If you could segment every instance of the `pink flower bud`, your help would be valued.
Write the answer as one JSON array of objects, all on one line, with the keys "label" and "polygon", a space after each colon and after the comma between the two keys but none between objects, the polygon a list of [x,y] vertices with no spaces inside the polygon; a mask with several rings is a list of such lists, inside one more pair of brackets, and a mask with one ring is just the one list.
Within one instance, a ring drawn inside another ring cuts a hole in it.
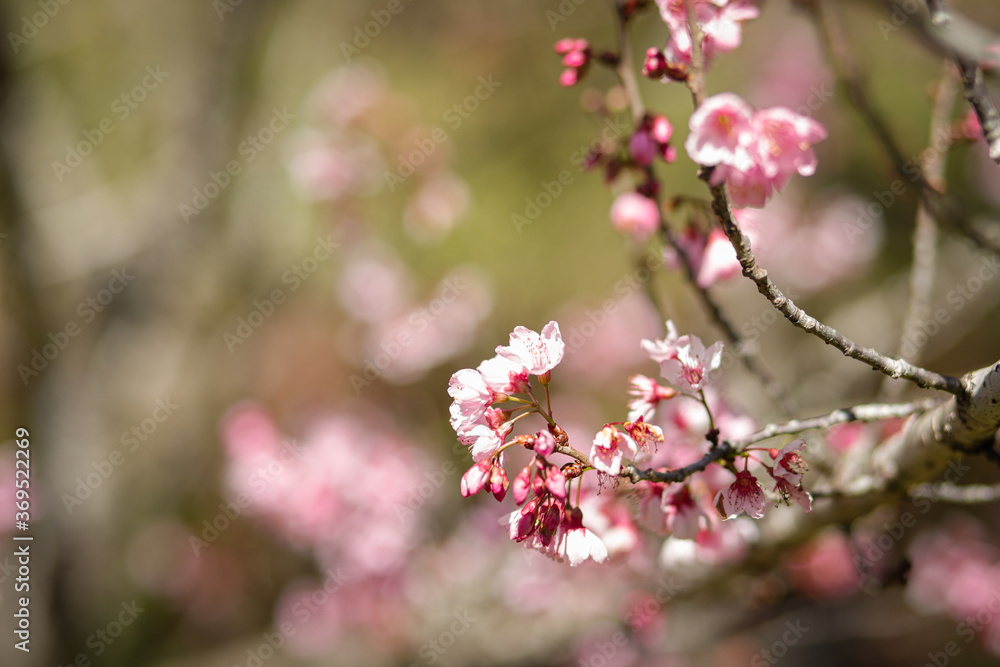
[{"label": "pink flower bud", "polygon": [[513,494],[514,500],[517,505],[524,503],[528,496],[531,489],[531,474],[532,466],[528,465],[517,475],[513,483]]},{"label": "pink flower bud", "polygon": [[533,479],[532,485],[532,489],[536,496],[541,496],[545,494],[545,481],[541,475],[536,475]]},{"label": "pink flower bud", "polygon": [[513,518],[510,525],[510,539],[520,542],[529,537],[534,533],[537,526],[536,517],[540,501],[537,497],[524,506]]},{"label": "pink flower bud", "polygon": [[564,38],[557,41],[554,46],[555,52],[561,55],[573,50],[574,48],[575,40],[572,38]]},{"label": "pink flower bud", "polygon": [[561,73],[559,79],[560,85],[566,87],[570,87],[576,84],[579,80],[578,71],[573,68],[568,68]]},{"label": "pink flower bud", "polygon": [[549,497],[540,512],[539,525],[539,537],[544,547],[548,546],[554,537],[562,521],[564,512],[562,501]]},{"label": "pink flower bud", "polygon": [[651,165],[657,151],[657,147],[654,143],[649,133],[646,129],[638,129],[631,137],[629,141],[629,151],[636,163],[642,166],[646,166]]},{"label": "pink flower bud", "polygon": [[468,497],[477,493],[485,487],[491,476],[491,464],[489,459],[483,459],[468,470],[463,476],[461,480],[461,493],[463,497]]},{"label": "pink flower bud", "polygon": [[581,51],[570,51],[564,55],[562,62],[567,67],[579,68],[586,64],[588,57],[586,53]]},{"label": "pink flower bud", "polygon": [[549,457],[555,450],[556,443],[553,435],[547,431],[539,431],[536,437],[534,448],[535,453],[543,457]]},{"label": "pink flower bud", "polygon": [[633,192],[627,192],[617,197],[612,207],[610,216],[613,226],[620,232],[631,236],[638,241],[646,241],[659,227],[659,213],[657,205],[653,200]]},{"label": "pink flower bud", "polygon": [[565,500],[567,496],[566,483],[566,479],[562,472],[557,468],[553,466],[546,473],[546,487],[551,494],[561,499]]},{"label": "pink flower bud", "polygon": [[673,131],[673,126],[665,116],[660,115],[653,118],[650,127],[650,134],[653,140],[659,144],[664,145],[668,143],[672,137]]},{"label": "pink flower bud", "polygon": [[661,51],[653,46],[647,50],[642,68],[642,75],[652,79],[660,79],[666,74],[667,68],[667,59]]},{"label": "pink flower bud", "polygon": [[502,501],[505,496],[509,484],[507,476],[503,467],[499,465],[494,465],[490,477],[490,491],[494,496],[498,502]]}]

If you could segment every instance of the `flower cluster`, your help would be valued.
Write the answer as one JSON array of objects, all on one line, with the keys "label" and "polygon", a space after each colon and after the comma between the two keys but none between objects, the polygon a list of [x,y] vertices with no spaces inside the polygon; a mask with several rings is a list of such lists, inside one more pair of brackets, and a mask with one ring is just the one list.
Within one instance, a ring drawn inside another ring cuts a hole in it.
[{"label": "flower cluster", "polygon": [[592,60],[592,51],[588,41],[581,38],[565,38],[558,41],[554,46],[556,53],[563,56],[562,61],[566,68],[561,74],[559,79],[561,86],[570,87],[579,82],[585,75]]},{"label": "flower cluster", "polygon": [[731,52],[740,45],[742,37],[742,22],[758,17],[759,11],[751,0],[656,0],[662,18],[670,30],[670,36],[664,49],[666,58],[672,63],[690,64],[693,40],[688,19],[688,4],[692,4],[693,16],[702,34],[701,49],[707,63],[718,54]]},{"label": "flower cluster", "polygon": [[782,189],[794,173],[809,177],[816,171],[817,159],[811,146],[827,137],[826,130],[819,122],[783,107],[774,107],[756,111],[740,97],[731,93],[721,93],[707,99],[692,115],[689,122],[690,133],[685,143],[688,154],[696,163],[714,168],[709,182],[712,186],[725,183],[735,206],[762,207],[774,191]]},{"label": "flower cluster", "polygon": [[[548,462],[541,452],[550,451],[554,446],[554,439],[550,432],[539,432],[538,436],[527,436],[526,442],[533,438],[537,456],[517,475],[514,484],[514,500],[522,508],[514,511],[503,520],[509,527],[510,539],[523,543],[560,562],[568,558],[573,567],[590,557],[596,562],[604,562],[608,557],[607,547],[595,534],[583,525],[583,515],[579,507],[572,507],[568,502],[567,475],[558,467]],[[580,472],[579,465],[567,464],[566,471],[574,475]],[[528,502],[528,496],[533,493],[534,497]]]},{"label": "flower cluster", "polygon": [[[558,561],[576,565],[590,558],[601,563],[613,554],[632,551],[640,541],[636,523],[620,503],[595,498],[595,485],[582,477],[589,470],[597,471],[596,495],[609,478],[633,477],[637,470],[632,463],[642,461],[661,471],[687,466],[704,456],[704,443],[748,435],[754,427],[751,421],[730,412],[711,385],[715,372],[721,366],[722,342],[706,347],[696,335],[680,335],[672,320],[666,322],[667,335],[661,340],[642,340],[641,347],[659,367],[669,386],[641,374],[631,377],[628,421],[605,423],[594,437],[588,455],[570,446],[569,436],[552,415],[549,392],[553,368],[562,360],[565,348],[557,322],[551,322],[539,333],[519,326],[510,334],[510,345],[496,347],[496,356],[481,363],[477,369],[462,369],[452,376],[449,387],[452,426],[476,463],[461,478],[461,492],[465,498],[486,490],[501,502],[510,490],[517,508],[501,520],[511,539]],[[739,472],[732,457],[699,471],[678,485],[640,480],[636,489],[641,515],[679,540],[695,540],[698,551],[717,559],[731,558],[745,547],[746,539],[719,522],[742,514],[761,519],[767,500],[757,476],[748,469],[750,461],[757,461],[774,478],[773,494],[786,503],[794,500],[809,512],[812,498],[802,487],[802,477],[807,467],[799,452],[806,444],[796,439],[781,450],[747,449],[736,454],[746,462]],[[519,446],[534,454],[511,482],[503,466],[506,450]],[[652,422],[662,401],[697,406],[694,413],[676,408],[660,415],[660,421],[671,426],[671,446],[661,453],[665,430]],[[545,418],[545,427],[534,433],[511,435],[514,424],[533,413]],[[531,377],[535,376],[545,392],[544,402],[535,397]],[[774,466],[762,463],[753,452],[768,451]],[[560,466],[551,459],[560,454],[574,459]],[[686,552],[672,546],[669,561]],[[577,483],[576,502],[571,502],[570,486]],[[726,469],[737,475],[735,482],[727,479]],[[692,400],[673,402],[678,395]],[[709,510],[713,504],[719,516]]]},{"label": "flower cluster", "polygon": [[[452,375],[448,391],[453,400],[450,411],[453,428],[476,462],[462,477],[461,494],[468,497],[486,488],[500,502],[510,487],[516,505],[521,506],[504,519],[513,541],[523,543],[560,562],[567,558],[574,567],[589,558],[601,563],[608,558],[608,551],[602,541],[584,525],[582,511],[568,502],[568,482],[584,472],[580,463],[568,463],[563,469],[547,460],[569,441],[565,433],[552,419],[551,410],[543,407],[534,395],[530,380],[531,376],[537,377],[547,395],[552,369],[562,361],[565,348],[557,322],[548,323],[539,333],[520,326],[511,333],[509,345],[496,347],[496,356],[483,362],[477,369],[463,369]],[[535,456],[510,483],[503,467],[503,452],[509,446],[520,446],[533,451]],[[534,434],[514,436],[508,443],[507,439],[515,422],[532,413],[542,414],[548,422],[547,428]],[[641,425],[631,430],[644,442],[649,438]],[[517,407],[492,407],[497,404],[512,404]]]},{"label": "flower cluster", "polygon": [[[768,451],[775,463],[774,467],[763,465],[775,482],[774,492],[787,504],[790,500],[794,500],[807,512],[811,511],[812,496],[803,489],[801,479],[808,466],[798,453],[806,444],[804,440],[798,439],[787,443],[780,451],[773,449]],[[747,470],[736,472],[736,480],[727,488],[719,491],[715,499],[714,504],[720,516],[726,519],[731,519],[743,513],[754,518],[761,518],[764,513],[766,498],[757,478]]]}]

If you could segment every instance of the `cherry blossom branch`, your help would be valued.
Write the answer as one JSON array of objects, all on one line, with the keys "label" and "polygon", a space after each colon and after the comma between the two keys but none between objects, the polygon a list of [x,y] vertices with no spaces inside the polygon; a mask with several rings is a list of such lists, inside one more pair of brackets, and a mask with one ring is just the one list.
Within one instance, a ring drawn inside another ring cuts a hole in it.
[{"label": "cherry blossom branch", "polygon": [[[930,317],[936,262],[938,233],[935,221],[921,201],[918,206],[913,239],[913,251],[910,278],[910,293],[897,351],[900,355],[908,341],[907,336]],[[936,137],[948,130],[957,86],[953,66],[946,61],[943,74],[936,88],[928,145],[932,145]],[[947,145],[942,150],[930,152],[923,166],[928,182],[938,191],[945,192],[945,170],[947,159]],[[898,396],[904,386],[885,378],[880,392],[881,396]],[[913,363],[919,363],[925,339],[918,337],[910,343],[913,353],[908,355]]]},{"label": "cherry blossom branch", "polygon": [[1000,116],[986,88],[982,71],[976,61],[966,58],[955,52],[954,57],[962,76],[965,98],[973,108],[983,130],[984,138],[988,145],[990,158],[996,163],[1000,165]]},{"label": "cherry blossom branch", "polygon": [[713,447],[697,461],[682,468],[664,471],[649,469],[641,469],[633,465],[624,466],[620,475],[634,483],[640,481],[665,482],[681,482],[695,473],[705,470],[708,466],[742,452],[749,446],[779,435],[797,434],[808,430],[825,429],[838,424],[853,422],[873,422],[888,419],[906,417],[927,411],[937,406],[939,402],[933,399],[922,400],[900,404],[870,404],[835,410],[829,414],[808,419],[791,421],[779,424],[771,424],[746,437],[723,441]]},{"label": "cherry blossom branch", "polygon": [[[958,378],[935,373],[909,363],[904,360],[887,357],[873,349],[861,346],[808,314],[782,293],[769,277],[767,271],[758,265],[752,251],[749,239],[742,231],[733,218],[731,204],[724,184],[709,186],[713,196],[712,207],[735,250],[744,274],[756,284],[759,292],[794,325],[818,337],[839,350],[846,356],[863,362],[893,378],[904,378],[912,381],[922,387],[943,390],[957,395],[962,393],[963,388]],[[689,73],[689,86],[697,109],[703,92],[702,85],[703,69],[696,21],[690,21],[692,32],[692,63]],[[711,169],[703,169],[700,176],[706,180],[710,177]]]},{"label": "cherry blossom branch", "polygon": [[[736,328],[726,316],[707,288],[701,287],[697,281],[697,272],[689,256],[668,224],[663,214],[658,181],[653,165],[643,167],[648,182],[655,184],[652,200],[657,204],[658,227],[666,245],[672,249],[679,260],[689,284],[705,309],[747,370],[758,379],[768,394],[787,416],[795,413],[795,408],[790,398],[777,380],[755,355],[744,346]],[[645,108],[632,63],[627,19],[620,4],[616,0],[614,4],[618,27],[618,55],[615,71],[624,88],[629,105],[632,111],[633,121],[638,126],[645,114]],[[689,17],[696,39],[700,39],[700,27]],[[692,83],[689,78],[688,86],[703,89],[703,84]],[[651,294],[646,292],[658,312],[660,308]],[[700,62],[702,56],[698,45],[698,58]]]},{"label": "cherry blossom branch", "polygon": [[780,435],[797,434],[807,430],[826,429],[838,424],[853,422],[873,422],[888,419],[906,417],[929,410],[939,404],[939,400],[928,398],[908,403],[892,404],[869,404],[834,410],[827,415],[801,420],[794,420],[780,424],[770,424],[750,435],[730,441],[733,446],[740,450],[752,444]]},{"label": "cherry blossom branch", "polygon": [[863,82],[863,75],[850,49],[842,27],[828,2],[821,0],[811,6],[823,42],[841,88],[885,151],[898,175],[911,181],[916,185],[919,199],[940,225],[956,230],[970,239],[980,248],[1000,254],[1000,246],[975,228],[956,201],[935,189],[927,180],[920,165],[906,158],[885,122],[870,100]]},{"label": "cherry blossom branch", "polygon": [[[975,50],[968,48],[964,32],[956,26],[949,11],[942,0],[927,0],[930,21],[925,21],[922,16],[913,16],[912,21],[924,37],[933,43],[935,47],[953,60],[958,67],[962,77],[965,97],[974,111],[981,125],[989,150],[990,157],[995,163],[1000,164],[1000,116],[986,88],[982,70],[977,61]],[[896,11],[904,10],[895,2],[887,2],[883,1],[883,5]]]},{"label": "cherry blossom branch", "polygon": [[894,379],[907,379],[924,388],[941,390],[958,395],[964,391],[959,378],[936,373],[914,365],[902,359],[894,359],[881,354],[874,349],[861,346],[807,313],[786,296],[771,280],[766,270],[759,266],[753,254],[749,240],[733,219],[731,207],[724,185],[711,186],[713,197],[713,208],[721,223],[724,231],[734,247],[744,275],[753,281],[762,295],[794,325],[815,336],[839,350],[846,356],[863,362]]}]

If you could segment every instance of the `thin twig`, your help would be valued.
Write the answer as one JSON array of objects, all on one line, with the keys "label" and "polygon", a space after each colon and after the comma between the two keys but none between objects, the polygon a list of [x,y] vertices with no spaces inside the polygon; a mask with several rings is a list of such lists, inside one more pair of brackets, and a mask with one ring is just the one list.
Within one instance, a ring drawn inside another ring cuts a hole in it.
[{"label": "thin twig", "polygon": [[897,174],[915,185],[919,199],[941,226],[954,229],[967,237],[980,248],[1000,254],[1000,245],[980,232],[971,222],[954,199],[939,192],[928,182],[917,160],[906,158],[885,122],[868,97],[862,73],[848,45],[844,30],[829,2],[822,0],[815,4],[814,17],[819,28],[819,32],[841,87],[888,156]]},{"label": "thin twig", "polygon": [[657,482],[680,482],[695,473],[704,470],[711,464],[743,451],[749,446],[776,436],[800,433],[808,430],[825,429],[838,424],[853,422],[873,422],[888,419],[905,417],[924,412],[936,406],[938,402],[932,399],[923,399],[912,403],[894,404],[867,404],[836,410],[826,415],[802,420],[794,420],[779,424],[771,424],[750,435],[740,438],[724,441],[711,449],[699,460],[687,466],[673,470],[661,471],[650,469],[639,469],[632,465],[624,466],[620,475],[627,478],[634,483],[643,480]]},{"label": "thin twig", "polygon": [[[676,236],[669,226],[663,214],[660,196],[657,187],[653,197],[657,205],[660,231],[666,245],[672,248],[679,260],[688,281],[702,305],[749,372],[759,380],[769,395],[786,415],[794,414],[795,407],[778,381],[743,344],[736,328],[724,313],[709,291],[698,284],[697,273],[689,255],[679,243]],[[619,58],[615,70],[621,81],[631,108],[634,122],[638,125],[645,117],[645,108],[631,62],[627,20],[623,19],[617,3],[614,3],[619,30],[618,37]],[[643,168],[649,182],[660,184],[652,165]],[[654,301],[654,308],[660,309]]]},{"label": "thin twig", "polygon": [[922,399],[914,402],[895,404],[868,404],[835,410],[826,415],[800,420],[794,420],[781,424],[770,424],[750,435],[730,441],[733,446],[740,450],[752,444],[780,435],[796,434],[809,430],[826,429],[838,424],[853,422],[872,422],[895,418],[901,418],[924,412],[936,406],[938,401],[931,399]]},{"label": "thin twig", "polygon": [[[897,353],[904,356],[912,363],[920,363],[926,337],[909,338],[921,324],[930,318],[936,263],[938,233],[935,222],[922,202],[918,206],[913,239],[913,256],[910,274],[910,293]],[[954,69],[950,62],[946,62],[943,74],[936,88],[928,144],[932,147],[938,135],[948,131],[957,88]],[[923,167],[928,182],[938,191],[945,192],[945,174],[947,159],[947,146],[940,151],[930,151]],[[903,385],[891,382],[887,377],[883,382],[880,394],[883,398],[895,398],[900,395]]]},{"label": "thin twig", "polygon": [[912,364],[904,360],[887,357],[874,349],[861,346],[807,313],[786,296],[771,280],[766,270],[759,266],[752,251],[749,239],[737,225],[732,215],[731,205],[724,184],[711,187],[713,198],[713,208],[734,248],[743,270],[743,274],[753,281],[762,295],[794,325],[815,336],[839,350],[846,356],[863,362],[890,377],[907,379],[924,388],[935,389],[958,395],[964,395],[964,388],[959,378],[936,373]]},{"label": "thin twig", "polygon": [[960,70],[963,82],[964,96],[974,110],[982,128],[985,140],[988,146],[990,158],[996,163],[1000,165],[1000,116],[986,88],[983,78],[983,73],[977,62],[953,52],[953,57]]}]

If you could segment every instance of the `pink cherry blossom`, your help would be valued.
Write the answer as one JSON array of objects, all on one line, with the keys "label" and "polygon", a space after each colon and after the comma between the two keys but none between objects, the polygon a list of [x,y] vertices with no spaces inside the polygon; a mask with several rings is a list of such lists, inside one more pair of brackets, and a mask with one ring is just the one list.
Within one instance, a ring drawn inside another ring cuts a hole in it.
[{"label": "pink cherry blossom", "polygon": [[711,373],[720,366],[723,346],[721,342],[716,342],[706,350],[698,336],[687,335],[677,339],[678,353],[676,358],[667,360],[661,363],[661,372],[668,381],[677,386],[688,388],[696,391],[702,389],[707,383]]},{"label": "pink cherry blossom", "polygon": [[776,462],[773,473],[774,478],[783,478],[793,485],[800,485],[803,474],[808,470],[808,465],[799,453],[806,445],[806,441],[800,438],[789,442],[773,457]]},{"label": "pink cherry blossom", "polygon": [[812,508],[812,496],[799,485],[792,484],[786,477],[775,477],[775,486],[774,491],[780,495],[782,499],[786,504],[791,500],[799,504],[805,512],[810,512]]},{"label": "pink cherry blossom", "polygon": [[[693,223],[677,238],[678,244],[686,255],[695,273],[697,286],[707,288],[720,281],[728,280],[739,275],[742,269],[731,243],[721,229],[714,228],[706,235]],[[664,252],[666,262],[672,268],[680,268],[680,263],[673,249],[668,247]],[[724,166],[716,169],[726,169]]]},{"label": "pink cherry blossom", "polygon": [[810,176],[816,171],[817,159],[811,147],[814,144],[825,139],[827,135],[825,128],[818,122],[806,116],[800,115],[784,107],[774,107],[756,112],[753,120],[755,132],[758,138],[758,150],[757,161],[765,175],[771,179],[776,189],[782,188],[790,177],[796,172],[804,176]]},{"label": "pink cherry blossom", "polygon": [[498,346],[496,350],[497,354],[524,367],[527,372],[534,375],[545,375],[562,360],[565,348],[557,322],[551,320],[542,330],[541,334],[521,326],[516,327],[510,335],[510,346]]},{"label": "pink cherry blossom", "polygon": [[508,423],[498,427],[490,425],[485,417],[472,426],[458,431],[458,440],[469,448],[473,460],[477,462],[498,452],[503,445],[507,436],[512,428]]},{"label": "pink cherry blossom", "polygon": [[721,93],[707,99],[692,115],[689,124],[691,130],[685,146],[693,161],[706,166],[714,166],[710,181],[713,186],[725,183],[735,206],[762,207],[775,190],[780,190],[795,173],[807,176],[816,172],[817,160],[811,145],[826,138],[826,130],[819,122],[783,107],[777,107],[756,111],[738,96],[731,93]]},{"label": "pink cherry blossom", "polygon": [[654,453],[658,446],[664,442],[664,437],[661,428],[655,425],[646,423],[643,417],[639,416],[637,420],[626,422],[624,427],[628,435],[635,442],[638,449],[642,452],[648,454],[652,450]]},{"label": "pink cherry blossom", "polygon": [[764,515],[765,495],[757,479],[749,471],[738,471],[736,475],[736,480],[728,487],[719,491],[715,498],[714,505],[719,514],[725,520],[734,518],[740,514],[745,513],[752,518],[759,519]]},{"label": "pink cherry blossom", "polygon": [[679,337],[677,329],[672,320],[668,320],[665,324],[667,330],[667,334],[665,338],[652,341],[644,339],[639,343],[642,348],[654,362],[659,363],[677,357],[677,352],[678,348],[676,344]]},{"label": "pink cherry blossom", "polygon": [[[694,16],[703,33],[702,50],[708,62],[718,54],[730,52],[741,44],[741,22],[758,17],[759,11],[750,0],[690,0],[693,5]],[[670,37],[665,50],[667,57],[673,61],[690,63],[692,42],[685,0],[656,0],[662,18],[670,29]]]},{"label": "pink cherry blossom", "polygon": [[591,461],[595,469],[610,475],[618,475],[621,469],[621,464],[623,457],[627,452],[629,458],[635,457],[638,452],[637,446],[631,438],[620,431],[610,426],[605,426],[595,437],[590,454]]},{"label": "pink cherry blossom", "polygon": [[754,164],[751,152],[755,139],[753,119],[754,115],[752,107],[738,96],[731,93],[721,93],[706,99],[690,118],[689,123],[690,133],[685,143],[685,147],[692,160],[701,165],[710,166],[725,164],[740,170],[750,169]]},{"label": "pink cherry blossom", "polygon": [[470,369],[462,369],[453,374],[449,382],[448,393],[454,400],[450,409],[452,427],[457,431],[469,429],[483,418],[486,410],[495,400],[495,393],[486,383],[483,377],[478,371]]},{"label": "pink cherry blossom", "polygon": [[648,240],[656,231],[659,227],[660,221],[659,212],[656,202],[649,198],[634,192],[626,192],[616,198],[611,208],[610,217],[613,227],[618,231],[631,237],[640,242]]},{"label": "pink cherry blossom", "polygon": [[755,164],[746,169],[740,169],[727,165],[720,165],[715,168],[709,183],[714,186],[724,183],[734,206],[759,208],[763,207],[774,192],[774,180],[766,175],[759,165]]},{"label": "pink cherry blossom", "polygon": [[637,374],[630,377],[628,392],[633,397],[628,404],[629,409],[628,420],[633,421],[640,419],[652,419],[659,402],[676,396],[676,391],[672,388],[659,385],[656,380],[645,376]]},{"label": "pink cherry blossom", "polygon": [[598,536],[583,525],[583,514],[579,507],[575,507],[568,511],[562,527],[562,539],[558,551],[558,556],[568,558],[570,565],[574,567],[589,559],[601,564],[608,559],[608,552],[606,546]]},{"label": "pink cherry blossom", "polygon": [[498,355],[490,359],[484,361],[478,366],[478,370],[488,388],[498,393],[506,394],[523,393],[529,386],[529,372],[521,363],[502,356]]},{"label": "pink cherry blossom", "polygon": [[671,494],[664,491],[662,498],[662,507],[665,517],[666,528],[675,537],[679,539],[695,539],[699,531],[709,528],[709,518],[701,509],[691,495],[689,485],[685,484]]}]

